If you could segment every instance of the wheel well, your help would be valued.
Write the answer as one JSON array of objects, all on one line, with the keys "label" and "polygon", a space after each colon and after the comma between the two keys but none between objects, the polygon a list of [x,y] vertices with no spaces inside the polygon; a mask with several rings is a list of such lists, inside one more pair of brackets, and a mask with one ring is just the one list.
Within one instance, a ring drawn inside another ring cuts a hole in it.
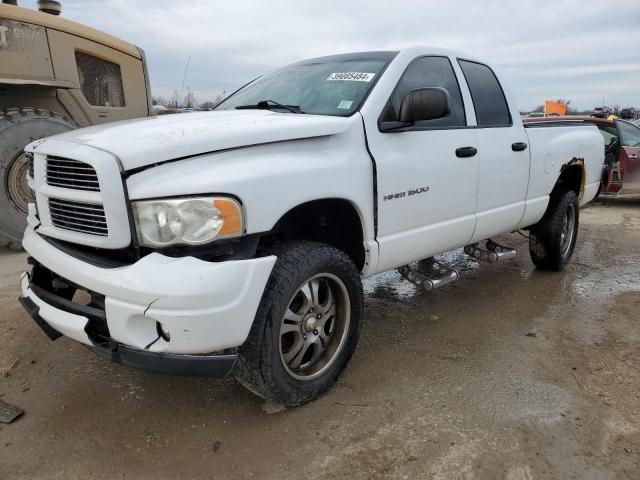
[{"label": "wheel well", "polygon": [[584,183],[584,168],[583,163],[579,160],[573,160],[564,166],[553,190],[553,192],[572,190],[578,195],[578,198],[582,198]]},{"label": "wheel well", "polygon": [[299,240],[305,240],[316,241],[328,244],[345,252],[353,261],[360,272],[365,264],[365,253],[362,224],[356,208],[348,201],[343,199],[323,199],[304,203],[293,208],[280,218],[274,227],[269,233],[262,236],[258,248],[263,248],[286,241]]}]

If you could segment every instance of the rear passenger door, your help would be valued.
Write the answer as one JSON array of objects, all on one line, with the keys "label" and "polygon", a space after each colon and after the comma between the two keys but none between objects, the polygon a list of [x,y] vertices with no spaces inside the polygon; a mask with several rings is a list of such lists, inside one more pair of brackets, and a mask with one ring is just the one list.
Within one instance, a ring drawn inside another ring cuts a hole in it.
[{"label": "rear passenger door", "polygon": [[476,128],[479,158],[479,181],[476,229],[473,236],[474,242],[517,228],[524,214],[526,196],[529,178],[530,156],[527,136],[519,118],[514,119],[502,88],[494,72],[484,64],[460,59],[459,63],[468,85],[474,106],[477,124]]}]

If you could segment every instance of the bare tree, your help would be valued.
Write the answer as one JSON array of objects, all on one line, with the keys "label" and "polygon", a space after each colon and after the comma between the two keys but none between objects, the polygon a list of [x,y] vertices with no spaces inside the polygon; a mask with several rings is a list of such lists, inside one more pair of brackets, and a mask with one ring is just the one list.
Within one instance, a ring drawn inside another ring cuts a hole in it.
[{"label": "bare tree", "polygon": [[201,103],[200,106],[203,110],[211,110],[218,104],[214,101],[209,100]]},{"label": "bare tree", "polygon": [[183,104],[184,108],[194,108],[197,104],[194,93],[190,90],[190,87],[187,87],[187,93],[185,96],[184,102]]},{"label": "bare tree", "polygon": [[226,91],[223,91],[214,98],[216,99],[211,100],[207,100],[201,103],[200,106],[203,110],[211,110],[214,108],[225,99],[227,95]]},{"label": "bare tree", "polygon": [[223,101],[227,96],[227,92],[223,90],[221,93],[216,96],[215,101],[215,105],[217,105]]},{"label": "bare tree", "polygon": [[169,103],[166,107],[175,108],[179,108],[180,104],[180,102],[179,95],[177,90],[174,90],[173,94]]}]

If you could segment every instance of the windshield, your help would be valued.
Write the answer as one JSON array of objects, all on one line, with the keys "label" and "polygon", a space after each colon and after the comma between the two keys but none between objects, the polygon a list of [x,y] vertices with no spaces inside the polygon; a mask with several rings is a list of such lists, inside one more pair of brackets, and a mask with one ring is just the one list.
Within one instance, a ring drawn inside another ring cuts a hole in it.
[{"label": "windshield", "polygon": [[365,98],[396,52],[367,52],[367,53],[339,55],[314,59],[293,64],[259,78],[239,90],[215,108],[215,110],[231,110],[241,107],[267,108],[264,102],[269,101],[268,109],[283,112],[289,111],[284,106],[297,107],[301,113],[338,116],[349,116],[359,109]]}]

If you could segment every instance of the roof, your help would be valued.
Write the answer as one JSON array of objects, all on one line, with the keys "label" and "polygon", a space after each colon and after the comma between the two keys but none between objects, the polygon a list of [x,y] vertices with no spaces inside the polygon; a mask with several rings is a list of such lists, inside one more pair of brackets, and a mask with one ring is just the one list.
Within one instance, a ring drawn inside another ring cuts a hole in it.
[{"label": "roof", "polygon": [[118,50],[141,60],[141,54],[136,46],[106,33],[64,18],[30,9],[4,4],[0,4],[0,18],[22,22],[41,26],[84,38]]}]

